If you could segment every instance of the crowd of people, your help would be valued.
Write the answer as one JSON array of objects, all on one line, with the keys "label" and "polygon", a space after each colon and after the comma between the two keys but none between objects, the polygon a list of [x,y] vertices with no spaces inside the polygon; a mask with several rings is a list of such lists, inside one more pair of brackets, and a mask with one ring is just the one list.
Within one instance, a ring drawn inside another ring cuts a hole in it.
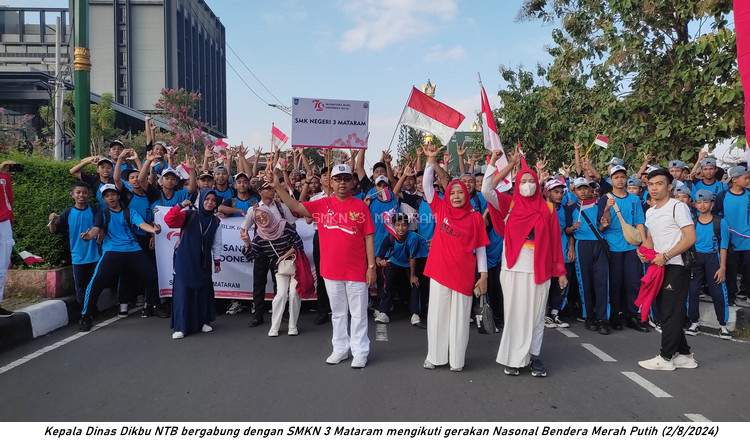
[{"label": "crowd of people", "polygon": [[[660,354],[639,364],[648,369],[671,370],[698,366],[684,336],[700,333],[699,301],[712,301],[722,338],[731,339],[727,324],[730,305],[746,306],[750,269],[750,177],[746,163],[720,170],[714,159],[702,152],[693,168],[678,159],[659,167],[647,156],[636,171],[615,157],[600,172],[577,145],[572,170],[549,171],[543,159],[530,167],[520,149],[507,154],[471,155],[460,145],[455,159],[428,143],[395,164],[389,151],[367,172],[364,151],[347,151],[334,162],[332,150],[322,152],[325,167],[313,167],[303,149],[248,156],[244,147],[206,151],[202,163],[188,155],[180,162],[176,151],[157,141],[147,124],[148,144],[143,162],[135,150],[112,140],[107,156],[85,158],[69,172],[80,180],[71,188],[72,206],[60,214],[50,214],[49,231],[66,235],[70,245],[76,294],[81,304],[81,331],[91,330],[98,296],[105,287],[118,290],[119,314],[126,317],[137,293],[144,296],[143,316],[171,317],[172,338],[213,331],[218,304],[230,315],[250,310],[252,328],[266,323],[266,274],[273,274],[274,292],[268,336],[278,337],[288,303],[288,336],[298,335],[301,305],[295,261],[305,250],[295,225],[302,220],[316,229],[313,242],[316,325],[332,321],[332,352],[325,362],[336,365],[352,356],[352,368],[365,367],[369,355],[368,319],[384,324],[405,314],[411,324],[427,331],[426,370],[449,364],[452,371],[462,371],[472,322],[479,333],[503,332],[497,358],[507,375],[518,375],[525,366],[537,378],[548,375],[541,356],[544,328],[568,327],[571,321],[581,321],[586,329],[604,335],[627,328],[643,333],[655,330],[663,334]],[[220,270],[221,219],[244,216],[241,232],[245,255],[253,267],[253,300],[221,303],[214,299],[212,275]],[[153,238],[163,228],[153,222],[155,206],[170,207],[164,223],[182,231],[174,257],[173,294],[169,303],[159,297]],[[459,175],[451,178],[449,170],[457,162]],[[94,164],[96,173],[84,170]]]}]

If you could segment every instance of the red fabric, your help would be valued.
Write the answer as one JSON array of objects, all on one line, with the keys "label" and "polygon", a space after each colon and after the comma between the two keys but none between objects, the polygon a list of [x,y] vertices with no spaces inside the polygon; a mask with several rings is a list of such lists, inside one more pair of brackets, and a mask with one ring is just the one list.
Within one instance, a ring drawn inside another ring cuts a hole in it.
[{"label": "red fabric", "polygon": [[[459,180],[453,180],[447,186],[445,198],[441,199],[436,194],[430,205],[435,218],[435,231],[433,236],[424,274],[435,280],[442,285],[467,296],[472,296],[475,281],[476,263],[476,257],[472,251],[477,248],[486,246],[489,242],[481,214],[473,209],[470,202],[468,188]],[[467,197],[464,205],[458,209],[451,206],[450,199],[450,191],[455,186],[460,186]]]},{"label": "red fabric", "polygon": [[[644,322],[648,320],[648,316],[653,302],[661,289],[666,269],[662,266],[650,265],[646,273],[642,278],[639,292],[634,304],[640,309],[641,321]],[[654,259],[657,254],[655,250],[641,246],[637,249],[641,254],[645,256],[649,261]]]},{"label": "red fabric", "polygon": [[272,123],[272,136],[278,143],[282,144],[288,141],[288,136],[285,134]]},{"label": "red fabric", "polygon": [[315,201],[302,203],[312,216],[314,221],[318,223],[318,230],[321,256],[320,260],[321,274],[326,279],[342,281],[366,282],[367,261],[365,237],[374,234],[374,226],[369,209],[362,200],[351,197],[341,200],[334,196],[330,196]]},{"label": "red fabric", "polygon": [[[565,274],[565,268],[561,251],[562,247],[558,220],[542,196],[542,188],[535,173],[526,163],[522,157],[520,171],[516,174],[515,185],[515,191],[508,209],[510,213],[504,228],[504,251],[508,269],[512,268],[516,263],[522,248],[532,230],[534,231],[534,276],[536,284],[542,284],[554,276],[558,277]],[[531,175],[536,185],[536,192],[530,197],[521,196],[519,191],[522,177],[527,173]],[[500,215],[506,215],[507,211]]]},{"label": "red fabric", "polygon": [[[315,298],[316,293],[315,290],[314,279],[311,270],[310,262],[309,261],[303,250],[296,250],[295,269],[295,275],[294,277],[297,282],[296,290],[301,299],[306,299]],[[318,283],[322,284],[323,280]]]},{"label": "red fabric", "polygon": [[0,172],[0,222],[14,219],[12,208],[14,202],[14,198],[12,186],[12,176],[8,173]]},{"label": "red fabric", "polygon": [[750,2],[746,0],[734,0],[734,21],[736,36],[737,56],[738,66],[744,93],[744,114],[746,137],[750,140],[750,99],[747,98],[750,93]]},{"label": "red fabric", "polygon": [[164,220],[168,227],[173,228],[182,228],[186,220],[187,216],[187,209],[183,210],[183,209],[179,204],[175,204],[164,216]]},{"label": "red fabric", "polygon": [[429,96],[413,87],[407,106],[408,107],[432,119],[437,121],[446,126],[457,129],[465,118],[464,115],[447,105]]}]

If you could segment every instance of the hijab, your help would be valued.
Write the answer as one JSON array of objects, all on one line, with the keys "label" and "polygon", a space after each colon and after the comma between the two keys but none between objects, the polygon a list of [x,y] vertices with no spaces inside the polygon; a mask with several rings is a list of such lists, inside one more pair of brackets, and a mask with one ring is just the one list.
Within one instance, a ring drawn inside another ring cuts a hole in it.
[{"label": "hijab", "polygon": [[[207,231],[211,223],[218,208],[222,201],[222,197],[213,189],[201,189],[199,193],[198,204],[198,218],[200,222],[202,231]],[[204,207],[204,203],[207,196],[212,194],[216,200],[216,206],[213,211],[207,211]]]},{"label": "hijab", "polygon": [[[471,205],[471,195],[465,184],[460,179],[454,179],[447,184],[444,199],[445,217],[453,228],[466,232],[469,240],[464,244],[469,251],[472,251],[478,247],[484,246],[482,238],[486,237],[483,218]],[[463,191],[465,198],[463,205],[460,207],[453,207],[450,198],[451,192],[456,185]]]},{"label": "hijab", "polygon": [[[558,221],[553,215],[548,204],[542,197],[542,192],[537,175],[527,164],[522,156],[520,169],[515,178],[515,191],[513,195],[509,214],[504,229],[504,251],[508,268],[512,269],[518,259],[522,248],[533,229],[534,237],[534,276],[536,284],[542,284],[552,277],[564,274],[564,266],[562,262],[562,247]],[[522,196],[519,190],[523,177],[527,174],[531,175],[536,185],[536,190],[532,196]]]},{"label": "hijab", "polygon": [[[256,228],[256,234],[265,240],[275,240],[281,237],[284,232],[286,224],[286,220],[281,218],[275,213],[264,206],[259,205],[253,209],[254,211],[253,215]],[[268,221],[266,225],[262,226],[258,221],[257,216],[262,213],[266,214]]]}]

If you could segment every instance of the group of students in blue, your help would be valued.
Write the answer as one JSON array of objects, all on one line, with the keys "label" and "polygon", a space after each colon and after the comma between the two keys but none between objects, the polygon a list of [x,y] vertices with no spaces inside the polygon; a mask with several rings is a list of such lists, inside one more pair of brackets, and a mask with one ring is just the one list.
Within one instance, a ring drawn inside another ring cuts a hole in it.
[{"label": "group of students in blue", "polygon": [[[50,231],[66,235],[70,246],[76,293],[82,308],[81,330],[90,330],[97,298],[103,288],[117,288],[121,315],[126,316],[134,294],[142,290],[145,296],[144,316],[169,317],[168,307],[159,299],[153,237],[161,228],[154,224],[153,209],[157,206],[171,207],[169,226],[180,227],[189,239],[176,250],[175,282],[172,312],[174,333],[209,332],[215,312],[195,295],[201,291],[212,292],[210,273],[221,269],[210,262],[211,248],[217,241],[218,216],[246,217],[258,205],[266,206],[292,225],[294,216],[276,199],[271,185],[258,180],[257,162],[250,168],[243,152],[235,158],[238,173],[230,177],[231,157],[208,171],[208,150],[201,172],[194,160],[180,172],[175,168],[174,155],[164,144],[149,143],[143,164],[135,151],[116,140],[110,144],[109,157],[89,157],[69,170],[78,180],[70,192],[74,204],[59,215],[50,214]],[[606,335],[626,327],[643,333],[659,326],[659,311],[653,308],[651,324],[641,321],[635,302],[645,270],[629,235],[646,236],[645,215],[651,204],[643,177],[657,168],[645,162],[637,173],[630,177],[623,161],[615,158],[608,164],[605,178],[586,163],[574,178],[539,171],[545,196],[557,216],[561,232],[562,252],[571,286],[550,285],[546,327],[569,327],[563,317],[582,319],[587,329]],[[744,163],[721,171],[713,158],[702,154],[693,170],[680,160],[672,160],[666,168],[673,175],[673,197],[690,205],[698,234],[690,262],[691,280],[687,304],[686,334],[699,333],[698,303],[703,292],[712,300],[723,338],[732,337],[726,327],[730,305],[747,306],[746,285],[750,282],[750,175]],[[417,148],[416,157],[395,172],[387,150],[368,174],[364,166],[364,154],[353,152],[349,160],[358,179],[355,194],[367,204],[375,226],[374,241],[378,272],[375,296],[370,303],[375,322],[388,323],[401,303],[409,313],[412,326],[426,328],[430,280],[423,273],[436,223],[422,188],[422,152]],[[460,179],[469,191],[471,207],[484,217],[489,243],[486,248],[488,280],[487,295],[499,331],[503,322],[503,299],[499,279],[503,240],[489,212],[484,194],[489,182],[472,162],[468,172],[460,150]],[[314,175],[305,159],[306,174],[283,172],[291,195],[302,202],[332,194],[325,173]],[[437,196],[451,179],[445,167],[435,167]],[[319,324],[326,321],[325,288],[318,287]],[[475,299],[472,318],[480,332],[484,332],[479,304]],[[88,164],[97,166],[95,175],[83,170]],[[196,318],[184,312],[201,311]],[[184,309],[185,302],[195,307]],[[90,204],[92,195],[98,204]]]}]

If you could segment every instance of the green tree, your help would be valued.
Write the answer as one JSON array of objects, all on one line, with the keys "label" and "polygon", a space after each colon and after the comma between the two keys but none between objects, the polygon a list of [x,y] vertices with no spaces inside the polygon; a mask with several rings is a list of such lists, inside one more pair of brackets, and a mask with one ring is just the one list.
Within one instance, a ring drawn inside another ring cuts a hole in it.
[{"label": "green tree", "polygon": [[554,45],[548,49],[554,60],[549,66],[537,68],[537,72],[501,67],[500,71],[507,84],[499,93],[503,105],[497,110],[502,139],[520,140],[527,148],[544,155],[555,165],[570,159],[574,142],[579,140],[586,148],[598,132],[610,136],[610,149],[592,149],[592,159],[601,163],[613,155],[624,156],[634,165],[644,152],[651,152],[659,162],[676,156],[691,161],[704,144],[712,145],[724,139],[743,135],[742,94],[736,63],[735,33],[728,26],[728,17],[731,12],[731,0],[612,0],[600,1],[578,0],[525,0],[518,17],[557,23],[552,35]]}]

